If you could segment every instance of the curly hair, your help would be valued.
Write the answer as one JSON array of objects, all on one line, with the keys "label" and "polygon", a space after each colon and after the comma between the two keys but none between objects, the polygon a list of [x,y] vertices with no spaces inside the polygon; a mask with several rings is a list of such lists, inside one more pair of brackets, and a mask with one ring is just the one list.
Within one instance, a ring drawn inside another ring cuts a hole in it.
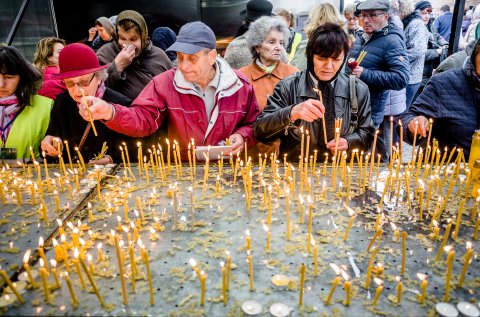
[{"label": "curly hair", "polygon": [[19,101],[19,105],[22,109],[29,104],[40,86],[42,78],[41,72],[29,61],[25,58],[17,48],[0,44],[0,74],[5,75],[19,75],[20,79],[17,87],[15,93]]},{"label": "curly hair", "polygon": [[66,47],[66,41],[62,39],[55,37],[47,37],[42,39],[38,42],[36,46],[36,50],[34,54],[34,62],[35,66],[42,70],[43,69],[48,66],[51,66],[51,62],[47,59],[53,55],[54,49],[55,44],[59,43]]},{"label": "curly hair", "polygon": [[245,39],[250,50],[254,58],[259,58],[259,54],[256,50],[257,47],[261,46],[263,42],[265,37],[270,31],[274,30],[279,32],[283,34],[283,38],[284,48],[289,39],[290,32],[286,23],[282,18],[276,17],[264,16],[251,23],[249,30],[245,34]]},{"label": "curly hair", "polygon": [[345,24],[344,20],[336,8],[336,7],[329,3],[321,3],[310,10],[307,22],[304,28],[305,33],[307,38],[309,38],[312,32],[318,27],[324,24],[329,22],[343,27]]}]

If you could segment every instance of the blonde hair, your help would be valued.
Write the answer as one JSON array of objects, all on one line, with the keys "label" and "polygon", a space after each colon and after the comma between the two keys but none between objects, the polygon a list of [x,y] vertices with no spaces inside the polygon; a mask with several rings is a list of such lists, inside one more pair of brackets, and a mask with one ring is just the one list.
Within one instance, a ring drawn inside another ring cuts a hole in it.
[{"label": "blonde hair", "polygon": [[329,22],[343,27],[345,24],[343,19],[336,8],[332,4],[328,3],[321,3],[310,10],[308,19],[304,29],[307,38],[309,38],[312,32],[319,26]]},{"label": "blonde hair", "polygon": [[46,67],[51,65],[51,62],[47,59],[53,55],[54,47],[55,44],[59,43],[66,47],[66,41],[62,39],[55,37],[47,37],[42,39],[38,42],[36,46],[36,50],[34,54],[34,65],[38,68],[42,70]]},{"label": "blonde hair", "polygon": [[295,19],[294,14],[290,11],[285,10],[287,9],[279,9],[276,13],[277,16],[279,16],[283,17],[288,21],[290,22],[288,26],[289,27],[295,27]]}]

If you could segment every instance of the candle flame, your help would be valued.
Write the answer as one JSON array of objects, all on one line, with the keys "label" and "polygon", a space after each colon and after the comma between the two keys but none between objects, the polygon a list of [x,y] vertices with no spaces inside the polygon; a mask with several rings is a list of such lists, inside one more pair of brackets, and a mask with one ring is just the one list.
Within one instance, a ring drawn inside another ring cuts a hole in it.
[{"label": "candle flame", "polygon": [[418,273],[417,272],[417,277],[421,280],[426,280],[428,276],[426,274]]},{"label": "candle flame", "polygon": [[152,227],[150,227],[149,230],[151,233],[151,234],[155,234],[156,232],[154,228]]},{"label": "candle flame", "polygon": [[29,257],[30,259],[31,250],[29,249],[27,249],[24,255],[23,260],[24,263],[28,263]]},{"label": "candle flame", "polygon": [[246,236],[250,236],[251,234],[249,230],[247,229],[245,232]]},{"label": "candle flame", "polygon": [[97,249],[100,250],[103,246],[103,245],[101,242],[97,244]]},{"label": "candle flame", "polygon": [[341,270],[342,277],[347,281],[351,278],[350,277],[344,270]]},{"label": "candle flame", "polygon": [[39,262],[42,269],[45,265],[44,262],[44,261],[41,257],[39,260]]},{"label": "candle flame", "polygon": [[220,261],[220,266],[223,268],[225,264],[223,261],[221,263]]},{"label": "candle flame", "polygon": [[263,223],[262,222],[263,228],[267,233],[269,232],[269,228],[267,224]]},{"label": "candle flame", "polygon": [[394,231],[396,231],[398,229],[396,225],[394,223],[390,223],[391,226]]},{"label": "candle flame", "polygon": [[189,261],[190,265],[194,268],[196,267],[197,263],[193,258],[190,258]]},{"label": "candle flame", "polygon": [[314,237],[313,239],[313,235],[310,236],[310,241],[312,246],[315,246],[316,243]]},{"label": "candle flame", "polygon": [[335,271],[336,275],[340,275],[341,271],[339,267],[335,264],[334,263],[330,263],[330,267]]},{"label": "candle flame", "polygon": [[401,277],[400,276],[396,276],[396,278],[395,278],[397,282],[400,282],[401,281]]},{"label": "candle flame", "polygon": [[56,268],[57,263],[55,259],[50,259],[50,263],[53,268]]},{"label": "candle flame", "polygon": [[453,249],[453,246],[451,245],[447,246],[445,246],[444,249],[445,252],[448,252]]},{"label": "candle flame", "polygon": [[438,222],[435,220],[433,220],[433,225],[436,227],[438,227]]},{"label": "candle flame", "polygon": [[355,214],[354,210],[345,204],[344,205],[346,208],[350,216],[356,215]]},{"label": "candle flame", "polygon": [[52,238],[52,240],[54,247],[59,245],[58,241],[54,238]]},{"label": "candle flame", "polygon": [[44,242],[43,237],[40,237],[39,240],[39,244],[38,242],[39,248],[42,248],[44,244]]},{"label": "candle flame", "polygon": [[119,216],[117,216],[117,221],[120,222],[122,221],[122,218]]},{"label": "candle flame", "polygon": [[125,241],[121,240],[119,242],[119,247],[122,248],[124,247],[124,242]]},{"label": "candle flame", "polygon": [[91,255],[87,253],[87,259],[90,263],[92,260],[92,256]]},{"label": "candle flame", "polygon": [[230,251],[227,251],[225,252],[228,258],[230,255]]},{"label": "candle flame", "polygon": [[382,280],[378,278],[374,278],[375,283],[379,286],[381,286],[383,284],[383,280]]},{"label": "candle flame", "polygon": [[466,241],[466,248],[467,250],[472,248],[473,246],[472,242],[468,241],[467,243]]}]

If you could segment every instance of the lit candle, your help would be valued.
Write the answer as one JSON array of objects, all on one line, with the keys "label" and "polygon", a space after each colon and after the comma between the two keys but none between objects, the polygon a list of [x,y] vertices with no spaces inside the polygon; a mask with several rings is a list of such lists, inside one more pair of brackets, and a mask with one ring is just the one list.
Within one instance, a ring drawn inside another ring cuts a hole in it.
[{"label": "lit candle", "polygon": [[377,231],[371,240],[368,246],[367,251],[369,252],[371,248],[373,245],[373,244],[377,238],[380,239],[383,233],[383,229],[378,229]]},{"label": "lit candle", "polygon": [[48,273],[44,266],[44,261],[41,257],[41,259],[39,259],[40,266],[39,270],[42,281],[45,300],[45,302],[47,302],[48,303],[50,299],[49,298],[49,290],[47,282],[47,277]]},{"label": "lit candle", "polygon": [[137,243],[140,245],[141,251],[142,260],[143,260],[146,267],[148,279],[150,295],[150,305],[154,305],[154,295],[153,284],[150,267],[149,264],[148,253],[145,248],[145,247],[141,241],[141,239],[139,239]]},{"label": "lit candle", "polygon": [[480,228],[480,215],[475,223],[473,238],[475,240],[477,240],[478,236],[479,226]]},{"label": "lit candle", "polygon": [[376,290],[376,293],[373,301],[373,305],[376,306],[380,295],[383,290],[383,282],[382,280],[378,278],[374,278],[374,279],[378,286]]},{"label": "lit candle", "polygon": [[313,248],[313,252],[314,270],[314,276],[318,276],[318,269],[317,252],[317,246],[313,237],[311,237],[311,241]]},{"label": "lit candle", "polygon": [[303,304],[303,294],[304,290],[305,274],[305,270],[306,268],[304,263],[302,263],[300,269],[300,280],[299,297],[299,306],[302,306]]},{"label": "lit candle", "polygon": [[120,277],[121,281],[122,289],[122,301],[124,305],[127,305],[128,303],[126,287],[126,283],[124,274],[123,261],[123,257],[122,259],[119,243],[119,236],[115,234],[115,231],[111,230],[111,234],[114,238],[115,248],[116,248],[116,252],[118,263]]},{"label": "lit candle", "polygon": [[464,259],[464,265],[459,279],[458,286],[460,288],[462,288],[462,285],[468,268],[470,264],[473,253],[472,243],[471,242],[467,242],[466,245],[466,251]]},{"label": "lit candle", "polygon": [[249,267],[249,271],[250,287],[250,291],[254,291],[254,287],[253,280],[254,276],[253,275],[253,264],[251,252],[250,250],[247,250],[247,260]]},{"label": "lit candle", "polygon": [[433,226],[434,224],[433,230],[433,234],[432,232],[431,236],[433,240],[437,240],[438,238],[439,231],[440,229],[437,221],[435,220],[433,220]]},{"label": "lit candle", "polygon": [[403,284],[400,277],[398,275],[396,278],[397,282],[398,280],[397,289],[397,303],[400,304],[401,304],[402,297],[403,291]]},{"label": "lit candle", "polygon": [[263,227],[267,234],[265,250],[266,253],[270,253],[270,230],[268,226],[264,223],[263,222]]},{"label": "lit candle", "polygon": [[463,214],[464,208],[465,202],[466,204],[466,199],[462,199],[460,202],[458,211],[457,216],[456,226],[452,236],[453,239],[455,240],[457,237],[461,223],[461,219]]},{"label": "lit candle", "polygon": [[206,284],[207,274],[203,271],[201,271],[200,274],[201,292],[201,298],[200,305],[203,306],[204,306],[205,298]]},{"label": "lit candle", "polygon": [[343,277],[345,281],[343,286],[346,294],[346,299],[344,302],[345,305],[348,306],[350,305],[351,295],[351,284],[349,275],[343,270],[341,270],[342,274]]},{"label": "lit candle", "polygon": [[448,252],[447,263],[447,268],[445,284],[445,291],[444,302],[448,302],[450,298],[450,283],[452,267],[455,254],[455,251],[454,251],[452,246],[446,246],[444,251]]},{"label": "lit candle", "polygon": [[355,213],[351,207],[345,206],[346,207],[348,212],[350,216],[350,220],[345,233],[343,240],[346,241],[347,241],[348,236],[351,228],[355,219]]},{"label": "lit candle", "polygon": [[421,294],[418,295],[419,302],[422,306],[423,305],[425,304],[427,285],[428,287],[427,275],[421,273],[417,273],[417,277],[421,280],[422,280],[421,285]]},{"label": "lit candle", "polygon": [[225,306],[227,302],[227,287],[226,289],[227,281],[227,271],[223,261],[220,264],[221,268],[222,280],[222,299]]},{"label": "lit candle", "polygon": [[374,134],[374,139],[372,149],[371,159],[370,166],[369,176],[369,180],[371,180],[372,173],[374,165],[375,154],[376,148],[376,144],[379,131],[380,130],[376,130]]},{"label": "lit candle", "polygon": [[79,251],[76,247],[74,250],[74,257],[73,261],[75,268],[77,274],[81,283],[82,289],[85,289],[86,287],[84,279],[80,269],[79,252]]},{"label": "lit candle", "polygon": [[422,221],[423,221],[423,217],[424,201],[424,184],[422,180],[419,180],[419,192],[420,196],[419,205],[419,220]]},{"label": "lit candle", "polygon": [[399,120],[398,124],[400,128],[399,134],[400,140],[398,149],[399,149],[398,153],[399,157],[399,164],[402,164],[403,160],[402,159],[403,139],[403,127],[402,122],[403,121]]},{"label": "lit candle", "polygon": [[84,172],[86,172],[86,168],[84,160],[82,155],[78,147],[75,147],[75,151],[76,151],[82,168]]},{"label": "lit candle", "polygon": [[103,244],[101,242],[97,244],[97,263],[104,261],[104,256],[102,250],[102,248]]},{"label": "lit candle", "polygon": [[401,271],[401,275],[403,275],[405,271],[406,255],[406,245],[407,233],[406,231],[402,231],[401,235],[402,239],[402,262]]},{"label": "lit candle", "polygon": [[246,233],[246,247],[247,251],[251,251],[251,235],[249,230],[247,229],[245,233]]},{"label": "lit candle", "polygon": [[227,259],[226,265],[227,271],[227,277],[226,286],[227,292],[229,289],[230,276],[231,270],[231,256],[229,251],[226,251]]},{"label": "lit candle", "polygon": [[473,206],[471,213],[471,219],[472,223],[474,221],[477,214],[480,198],[480,195],[479,197],[477,197]]},{"label": "lit candle", "polygon": [[367,269],[366,280],[365,289],[367,289],[368,291],[370,284],[371,280],[371,276],[373,264],[376,256],[379,251],[379,249],[380,248],[376,247],[373,252],[370,258],[369,264]]},{"label": "lit candle", "polygon": [[37,288],[38,286],[33,277],[30,267],[28,263],[30,257],[31,251],[30,249],[27,249],[23,258],[23,266],[26,272],[30,283],[32,287],[33,288]]},{"label": "lit candle", "polygon": [[341,272],[338,266],[333,263],[330,263],[331,268],[334,269],[334,270],[337,275],[335,279],[334,279],[332,283],[332,287],[327,298],[325,302],[325,305],[328,305],[332,297],[337,286],[341,281],[340,272]]},{"label": "lit candle", "polygon": [[51,265],[51,269],[53,277],[54,277],[55,283],[55,288],[60,288],[61,286],[59,279],[59,277],[56,268],[57,263],[56,260],[52,259],[50,261]]},{"label": "lit candle", "polygon": [[43,259],[45,267],[48,273],[49,268],[48,270],[47,262],[44,251],[43,247],[44,243],[43,237],[40,237],[39,240],[39,244],[38,242],[39,247],[38,248],[39,256]]},{"label": "lit candle", "polygon": [[435,259],[437,262],[441,258],[444,248],[449,237],[450,232],[452,225],[451,219],[448,219],[448,224],[444,233],[443,239],[440,247],[438,251],[437,255]]},{"label": "lit candle", "polygon": [[78,307],[79,303],[73,287],[73,284],[68,274],[68,272],[64,272],[65,277],[66,281],[69,291],[72,300],[72,304],[75,309]]}]

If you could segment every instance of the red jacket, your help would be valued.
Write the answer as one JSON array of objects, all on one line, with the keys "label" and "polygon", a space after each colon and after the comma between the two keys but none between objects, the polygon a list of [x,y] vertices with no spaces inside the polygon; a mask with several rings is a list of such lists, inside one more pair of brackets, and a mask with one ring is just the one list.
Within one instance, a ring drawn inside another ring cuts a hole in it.
[{"label": "red jacket", "polygon": [[42,85],[38,92],[38,94],[55,100],[57,95],[67,90],[66,85],[60,80],[58,80],[51,78],[55,75],[59,73],[59,68],[56,66],[47,66],[43,71],[43,80]]},{"label": "red jacket", "polygon": [[232,69],[223,59],[217,58],[217,64],[221,69],[220,82],[216,95],[216,104],[211,116],[210,125],[206,114],[204,100],[187,87],[180,87],[175,79],[177,70],[171,69],[154,77],[135,100],[129,108],[115,105],[116,115],[112,120],[105,123],[110,129],[134,137],[146,136],[155,132],[163,122],[168,122],[168,137],[170,141],[177,140],[183,152],[183,158],[192,137],[195,141],[195,145],[216,145],[235,133],[241,134],[251,149],[255,143],[253,132],[253,123],[259,113],[259,109],[253,87],[242,73]]}]

